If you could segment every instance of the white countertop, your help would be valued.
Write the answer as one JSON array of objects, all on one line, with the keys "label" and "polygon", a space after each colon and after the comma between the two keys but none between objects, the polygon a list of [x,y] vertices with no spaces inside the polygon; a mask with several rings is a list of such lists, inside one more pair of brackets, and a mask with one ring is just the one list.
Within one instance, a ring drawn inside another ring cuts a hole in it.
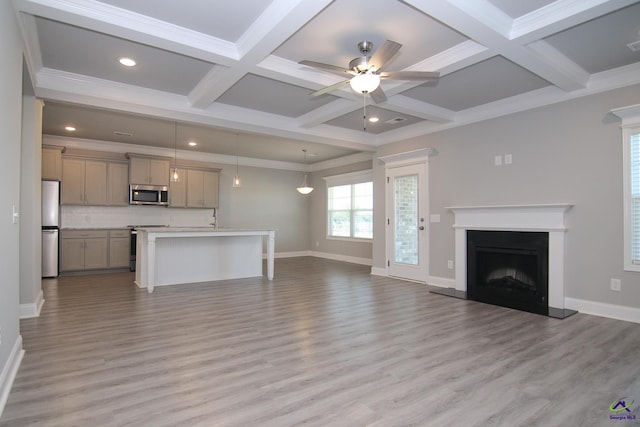
[{"label": "white countertop", "polygon": [[224,227],[206,226],[169,226],[165,227],[140,227],[135,230],[156,233],[188,232],[214,232],[218,233],[249,232],[265,233],[271,231],[276,231],[273,229],[245,228]]}]

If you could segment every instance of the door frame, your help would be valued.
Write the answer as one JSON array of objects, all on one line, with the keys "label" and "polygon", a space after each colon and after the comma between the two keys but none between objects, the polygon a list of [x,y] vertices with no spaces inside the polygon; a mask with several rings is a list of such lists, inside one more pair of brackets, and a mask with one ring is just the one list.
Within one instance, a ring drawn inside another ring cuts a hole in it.
[{"label": "door frame", "polygon": [[[388,222],[393,205],[393,201],[389,196],[388,186],[389,173],[389,169],[415,165],[424,165],[424,181],[419,183],[424,199],[424,209],[426,241],[425,243],[426,249],[424,256],[425,274],[424,278],[418,282],[426,283],[430,273],[430,265],[429,261],[430,249],[429,179],[428,168],[429,158],[437,154],[436,150],[432,148],[426,148],[417,150],[405,152],[387,156],[379,157],[379,160],[384,163],[385,171],[385,188],[384,192],[385,206],[385,267],[386,275],[389,276],[389,267],[391,258],[393,255],[393,247],[391,226]],[[405,280],[415,281],[415,279],[399,277]]]}]

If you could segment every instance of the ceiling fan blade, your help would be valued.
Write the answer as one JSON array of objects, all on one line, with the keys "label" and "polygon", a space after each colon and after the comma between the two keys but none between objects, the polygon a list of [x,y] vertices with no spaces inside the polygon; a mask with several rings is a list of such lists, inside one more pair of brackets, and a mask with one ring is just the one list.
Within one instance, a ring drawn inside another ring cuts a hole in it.
[{"label": "ceiling fan blade", "polygon": [[369,93],[372,99],[376,104],[384,102],[388,99],[387,98],[384,92],[381,87],[382,86],[378,86],[374,91]]},{"label": "ceiling fan blade", "polygon": [[307,60],[299,61],[299,64],[321,69],[343,76],[346,74],[352,75],[356,74],[353,71],[340,67],[328,64],[312,61]]},{"label": "ceiling fan blade", "polygon": [[440,73],[438,72],[407,71],[397,71],[393,72],[386,72],[380,73],[380,78],[383,79],[405,80],[410,81],[431,81],[439,79]]},{"label": "ceiling fan blade", "polygon": [[395,55],[402,46],[401,44],[388,40],[387,40],[374,54],[368,64],[375,66],[376,70],[380,70],[386,63],[389,60]]},{"label": "ceiling fan blade", "polygon": [[319,96],[338,89],[342,86],[348,83],[349,83],[350,80],[346,80],[341,82],[331,85],[319,90],[312,93],[311,96]]}]

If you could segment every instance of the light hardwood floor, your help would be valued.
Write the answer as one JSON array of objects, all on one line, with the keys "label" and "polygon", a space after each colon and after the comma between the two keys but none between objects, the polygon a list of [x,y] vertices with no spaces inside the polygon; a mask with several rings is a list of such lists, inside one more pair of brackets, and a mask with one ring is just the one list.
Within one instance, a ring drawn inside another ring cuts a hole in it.
[{"label": "light hardwood floor", "polygon": [[633,422],[609,420],[609,406],[616,398],[629,397],[640,403],[640,325],[580,314],[563,320],[432,294],[429,286],[369,275],[370,267],[306,257],[276,260],[276,275],[273,283],[261,278],[160,287],[152,294],[134,287],[132,273],[66,277],[44,282],[45,304],[40,317],[20,322],[26,353],[0,422],[4,426],[371,426],[624,426]]}]

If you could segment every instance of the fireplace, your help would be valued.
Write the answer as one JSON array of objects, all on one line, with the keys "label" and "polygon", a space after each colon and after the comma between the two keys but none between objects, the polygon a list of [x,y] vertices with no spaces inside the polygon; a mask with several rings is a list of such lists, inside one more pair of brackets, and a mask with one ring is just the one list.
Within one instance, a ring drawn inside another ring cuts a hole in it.
[{"label": "fireplace", "polygon": [[493,231],[479,230],[467,230],[467,298],[473,300],[512,308],[540,314],[548,314],[548,232]]},{"label": "fireplace", "polygon": [[[448,208],[454,213],[455,265],[455,288],[444,288],[433,292],[460,298],[469,299],[468,292],[477,297],[477,291],[468,289],[467,258],[467,233],[478,231],[505,232],[504,236],[517,236],[510,233],[540,233],[547,236],[546,255],[542,255],[539,248],[524,248],[520,247],[490,251],[481,251],[481,265],[494,263],[494,257],[505,255],[522,271],[516,275],[512,274],[503,274],[501,283],[492,281],[490,286],[483,285],[482,293],[497,294],[500,300],[505,294],[511,292],[510,297],[517,293],[537,295],[536,312],[558,318],[565,318],[577,312],[565,307],[565,255],[567,228],[565,222],[566,213],[574,205],[562,203],[560,204],[489,206],[461,206]],[[537,287],[546,281],[546,291]],[[542,307],[542,298],[545,298],[546,313]],[[531,266],[533,258],[537,258],[535,267]],[[537,255],[528,258],[531,253],[538,251]],[[542,265],[547,264],[543,268],[539,268],[538,261]],[[523,278],[536,275],[535,279]],[[508,277],[516,277],[519,281],[512,280]],[[524,298],[521,294],[516,299]],[[523,309],[518,306],[513,308]]]}]

